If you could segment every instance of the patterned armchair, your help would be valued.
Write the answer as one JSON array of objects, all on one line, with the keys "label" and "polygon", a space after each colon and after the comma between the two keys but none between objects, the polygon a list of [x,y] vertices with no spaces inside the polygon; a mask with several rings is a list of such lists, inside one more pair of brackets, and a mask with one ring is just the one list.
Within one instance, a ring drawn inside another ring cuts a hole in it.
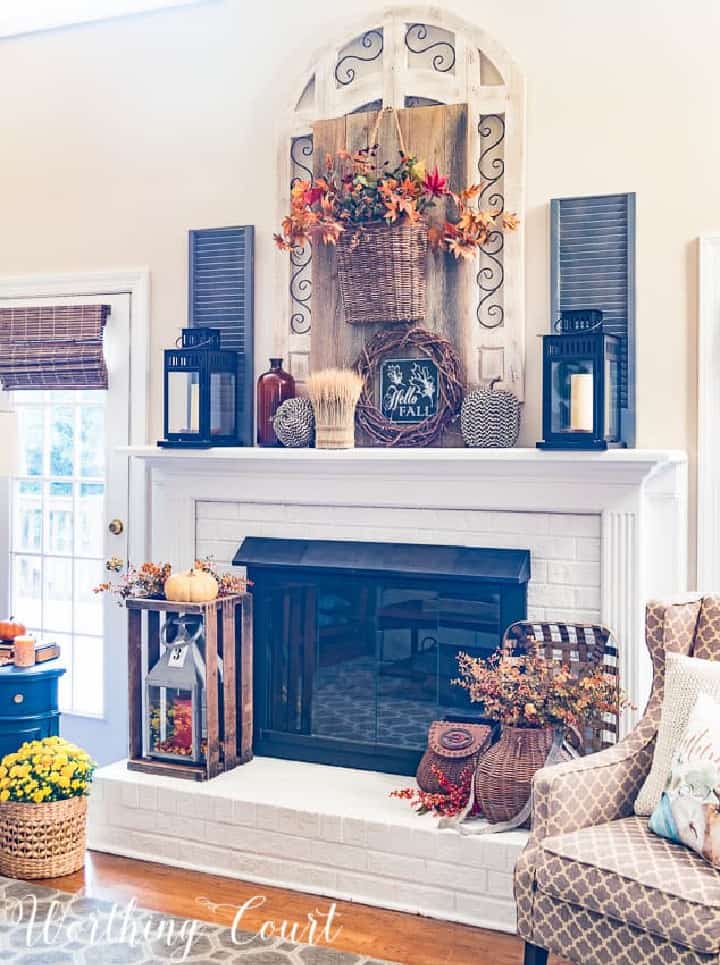
[{"label": "patterned armchair", "polygon": [[622,742],[598,753],[539,771],[535,778],[532,835],[514,870],[519,933],[525,941],[525,965],[544,965],[549,951],[582,965],[720,965],[720,874],[695,853],[649,832],[646,818],[634,816],[634,802],[651,764],[662,704],[665,651],[672,651],[707,659],[720,659],[720,597],[707,597],[679,604],[649,603],[646,614],[646,641],[654,666],[653,688],[644,717]]}]

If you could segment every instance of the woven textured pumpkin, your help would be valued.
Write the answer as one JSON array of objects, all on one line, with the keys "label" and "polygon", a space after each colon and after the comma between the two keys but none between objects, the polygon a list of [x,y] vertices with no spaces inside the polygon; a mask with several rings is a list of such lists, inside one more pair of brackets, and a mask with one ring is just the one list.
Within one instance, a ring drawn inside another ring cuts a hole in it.
[{"label": "woven textured pumpkin", "polygon": [[466,446],[473,448],[511,448],[517,443],[520,426],[520,404],[518,399],[511,391],[494,389],[497,379],[490,386],[472,391],[465,396],[461,409],[461,431]]},{"label": "woven textured pumpkin", "polygon": [[276,436],[283,445],[290,448],[302,448],[312,446],[315,434],[315,420],[313,408],[309,398],[296,397],[283,402],[276,411],[273,421],[273,426]]}]

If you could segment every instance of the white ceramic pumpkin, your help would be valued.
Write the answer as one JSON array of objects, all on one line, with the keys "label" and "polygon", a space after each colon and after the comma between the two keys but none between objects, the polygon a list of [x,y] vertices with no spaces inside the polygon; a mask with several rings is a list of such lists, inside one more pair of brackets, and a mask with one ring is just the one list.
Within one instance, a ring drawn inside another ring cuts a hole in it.
[{"label": "white ceramic pumpkin", "polygon": [[165,595],[167,600],[173,602],[190,602],[195,603],[212,601],[218,596],[219,588],[217,580],[210,574],[200,569],[191,569],[191,570],[171,575],[165,583]]}]

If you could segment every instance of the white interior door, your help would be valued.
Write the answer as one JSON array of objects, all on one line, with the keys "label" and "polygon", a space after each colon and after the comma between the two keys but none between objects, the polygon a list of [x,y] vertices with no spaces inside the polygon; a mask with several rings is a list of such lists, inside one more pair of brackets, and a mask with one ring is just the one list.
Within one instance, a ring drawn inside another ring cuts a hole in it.
[{"label": "white interior door", "polygon": [[[106,579],[105,561],[113,555],[126,560],[128,505],[128,460],[114,451],[129,444],[131,295],[123,294],[11,299],[0,298],[0,306],[56,304],[106,304],[112,306],[103,338],[109,376],[109,390],[21,391],[10,393],[10,403],[18,414],[19,472],[10,482],[9,583],[11,612],[36,638],[59,641],[66,672],[60,683],[61,735],[84,746],[101,764],[127,755],[127,665],[126,614],[107,594],[95,594],[92,589]],[[112,533],[108,526],[112,520],[120,520],[123,532]]]}]

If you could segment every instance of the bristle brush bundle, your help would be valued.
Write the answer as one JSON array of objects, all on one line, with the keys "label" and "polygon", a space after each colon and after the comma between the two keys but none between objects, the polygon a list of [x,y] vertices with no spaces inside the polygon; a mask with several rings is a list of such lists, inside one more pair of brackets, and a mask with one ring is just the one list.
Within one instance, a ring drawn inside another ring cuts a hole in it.
[{"label": "bristle brush bundle", "polygon": [[308,381],[308,393],[313,406],[316,424],[316,447],[328,449],[354,448],[355,411],[363,386],[363,378],[351,369],[327,369],[312,374]]}]

